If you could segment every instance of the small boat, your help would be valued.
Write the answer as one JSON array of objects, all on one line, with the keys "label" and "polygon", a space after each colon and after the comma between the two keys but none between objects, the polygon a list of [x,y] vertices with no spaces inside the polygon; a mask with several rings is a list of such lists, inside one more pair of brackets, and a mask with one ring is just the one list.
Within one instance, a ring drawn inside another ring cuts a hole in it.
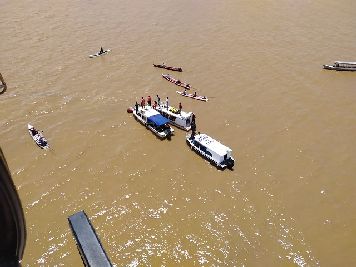
[{"label": "small boat", "polygon": [[183,91],[175,91],[179,94],[186,97],[192,98],[198,100],[207,102],[208,100],[208,98],[204,96],[200,96],[184,92],[185,91],[181,92]]},{"label": "small boat", "polygon": [[188,134],[186,137],[186,141],[188,145],[196,152],[216,166],[218,168],[223,169],[227,168],[232,169],[234,165],[234,158],[230,155],[232,154],[232,150],[209,136],[205,134],[197,134],[195,135],[193,131],[192,134]]},{"label": "small boat", "polygon": [[153,64],[154,67],[166,69],[168,70],[181,72],[183,71],[182,68],[178,67],[173,67],[167,66],[163,63],[164,64]]},{"label": "small boat", "polygon": [[102,56],[110,52],[109,48],[108,50],[106,50],[101,53],[100,52],[100,51],[95,54],[91,55],[89,55],[89,58],[92,58]]},{"label": "small boat", "polygon": [[138,106],[137,110],[137,112],[135,107],[131,108],[134,110],[133,111],[132,113],[136,120],[140,122],[153,132],[158,137],[163,139],[169,137],[173,134],[174,130],[174,129],[169,126],[169,120],[161,115],[161,114],[150,106],[146,106],[144,107]]},{"label": "small boat", "polygon": [[50,148],[48,144],[48,142],[41,132],[33,127],[32,125],[28,124],[28,130],[30,135],[37,145],[42,149],[48,149]]},{"label": "small boat", "polygon": [[345,71],[356,71],[356,62],[349,62],[337,61],[332,65],[323,65],[323,68],[326,69],[330,70]]},{"label": "small boat", "polygon": [[188,90],[192,89],[191,88],[190,84],[189,84],[185,82],[181,82],[180,80],[176,79],[170,75],[168,74],[162,74],[162,77],[168,81],[177,85],[178,86],[180,86]]},{"label": "small boat", "polygon": [[167,106],[162,104],[162,105],[156,107],[156,110],[162,115],[168,119],[170,124],[187,131],[191,130],[191,126],[193,114],[192,112],[184,112],[183,109],[180,113],[178,108],[177,110],[177,108],[170,106],[169,105],[167,110]]}]

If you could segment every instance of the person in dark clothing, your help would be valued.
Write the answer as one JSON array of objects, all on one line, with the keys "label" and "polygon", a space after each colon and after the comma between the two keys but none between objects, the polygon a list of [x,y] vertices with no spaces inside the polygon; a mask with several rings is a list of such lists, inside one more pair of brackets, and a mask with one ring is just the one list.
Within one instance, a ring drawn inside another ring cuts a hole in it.
[{"label": "person in dark clothing", "polygon": [[195,125],[195,119],[196,117],[194,113],[193,112],[192,119],[192,125],[194,123]]},{"label": "person in dark clothing", "polygon": [[148,106],[151,106],[151,97],[149,95],[147,99]]},{"label": "person in dark clothing", "polygon": [[191,124],[191,128],[192,132],[196,132],[196,126],[195,122],[192,122]]},{"label": "person in dark clothing", "polygon": [[31,128],[30,130],[32,135],[34,136],[38,134],[38,132],[35,128]]},{"label": "person in dark clothing", "polygon": [[135,106],[136,114],[138,113],[138,106],[139,106],[136,100]]},{"label": "person in dark clothing", "polygon": [[179,114],[181,114],[182,109],[182,105],[180,101],[179,106]]},{"label": "person in dark clothing", "polygon": [[102,46],[99,52],[99,55],[103,54],[104,52],[103,48]]},{"label": "person in dark clothing", "polygon": [[161,103],[160,102],[160,97],[158,95],[157,93],[157,103],[159,107]]},{"label": "person in dark clothing", "polygon": [[142,96],[141,103],[141,107],[144,108],[145,104],[145,100]]}]

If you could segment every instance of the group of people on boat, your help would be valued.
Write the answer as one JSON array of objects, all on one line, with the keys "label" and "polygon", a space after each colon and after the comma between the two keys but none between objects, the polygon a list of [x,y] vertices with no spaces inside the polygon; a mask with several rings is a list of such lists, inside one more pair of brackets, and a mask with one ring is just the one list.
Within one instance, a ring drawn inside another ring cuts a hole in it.
[{"label": "group of people on boat", "polygon": [[[37,142],[42,146],[46,146],[47,145],[47,141],[43,138],[44,137],[40,135]],[[32,136],[35,136],[41,133],[33,127],[29,129],[31,133]]]},{"label": "group of people on boat", "polygon": [[[161,99],[158,94],[156,95],[157,99],[152,103],[152,99],[150,95],[147,98],[147,106],[151,107],[151,105],[153,109],[156,109],[161,106]],[[141,108],[144,108],[146,105],[146,99],[143,97],[141,97],[141,101],[140,104]],[[183,107],[181,102],[180,101],[178,108],[178,114],[181,114],[182,110]],[[166,100],[165,105],[164,105],[167,110],[169,109],[169,99],[167,95]],[[135,106],[135,110],[137,114],[139,105],[137,101],[136,101]]]},{"label": "group of people on boat", "polygon": [[161,63],[163,64],[154,64],[153,63],[154,67],[163,68],[169,70],[181,72],[183,71],[182,68],[178,67],[174,67],[166,66],[165,63]]}]

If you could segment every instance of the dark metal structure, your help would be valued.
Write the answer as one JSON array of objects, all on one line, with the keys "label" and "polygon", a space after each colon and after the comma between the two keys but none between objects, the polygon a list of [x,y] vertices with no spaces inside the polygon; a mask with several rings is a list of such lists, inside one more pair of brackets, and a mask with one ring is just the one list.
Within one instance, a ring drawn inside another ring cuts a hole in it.
[{"label": "dark metal structure", "polygon": [[26,228],[24,216],[21,203],[14,184],[5,158],[0,147],[0,267],[7,266],[20,266],[19,262],[22,260],[26,241]]},{"label": "dark metal structure", "polygon": [[84,211],[80,211],[68,217],[68,220],[73,234],[76,240],[78,249],[81,255],[84,265],[88,267],[112,267],[112,265],[92,225],[85,212]]}]

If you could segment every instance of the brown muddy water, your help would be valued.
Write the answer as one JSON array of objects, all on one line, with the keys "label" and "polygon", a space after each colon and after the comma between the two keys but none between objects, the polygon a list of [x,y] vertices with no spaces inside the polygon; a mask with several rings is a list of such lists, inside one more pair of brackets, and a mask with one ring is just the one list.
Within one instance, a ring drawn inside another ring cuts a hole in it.
[{"label": "brown muddy water", "polygon": [[[112,262],[117,266],[356,266],[356,198],[355,189],[356,73],[325,71],[321,64],[329,64],[336,60],[356,61],[356,2],[349,0],[334,1],[324,0],[307,1],[273,0],[250,1],[236,0],[136,0],[68,1],[0,0],[0,70],[9,87],[0,97],[0,140],[21,199],[26,217],[28,237],[22,266],[82,266],[81,260],[67,222],[67,217],[81,209],[87,212]],[[161,141],[126,113],[126,109],[143,96],[156,94],[176,105],[182,101],[183,109],[196,113],[198,130],[208,134],[230,147],[237,162],[234,171],[219,171],[190,150],[185,143],[185,133],[177,128],[171,141]],[[160,78],[163,71],[152,67],[153,62],[183,67],[184,73],[171,73],[196,87],[198,92],[211,98],[205,103],[181,97],[174,92],[180,88]],[[39,149],[28,135],[26,126],[29,122],[43,131],[53,149],[47,152]],[[111,49],[109,55],[89,60],[88,55],[97,52],[100,46]]]}]

